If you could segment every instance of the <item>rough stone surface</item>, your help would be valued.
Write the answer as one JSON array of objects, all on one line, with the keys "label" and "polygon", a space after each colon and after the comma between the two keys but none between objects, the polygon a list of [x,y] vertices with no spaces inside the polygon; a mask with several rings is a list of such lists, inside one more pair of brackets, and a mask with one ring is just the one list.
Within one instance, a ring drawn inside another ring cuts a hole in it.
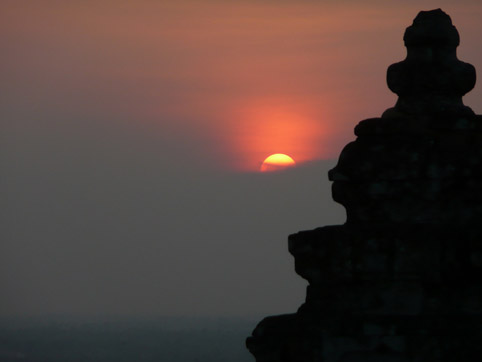
[{"label": "rough stone surface", "polygon": [[268,317],[261,321],[247,341],[247,346],[258,362],[323,362],[482,361],[482,118],[462,103],[462,96],[472,89],[475,83],[475,70],[472,65],[459,61],[455,55],[460,36],[448,15],[438,9],[419,13],[404,35],[407,57],[404,61],[392,65],[388,68],[387,81],[389,88],[399,96],[396,105],[383,113],[382,117],[363,120],[355,128],[356,139],[343,149],[336,167],[329,172],[334,200],[346,207],[347,221],[345,225],[328,226],[289,235],[289,252],[295,257],[295,271],[309,282],[305,303],[294,314]]}]

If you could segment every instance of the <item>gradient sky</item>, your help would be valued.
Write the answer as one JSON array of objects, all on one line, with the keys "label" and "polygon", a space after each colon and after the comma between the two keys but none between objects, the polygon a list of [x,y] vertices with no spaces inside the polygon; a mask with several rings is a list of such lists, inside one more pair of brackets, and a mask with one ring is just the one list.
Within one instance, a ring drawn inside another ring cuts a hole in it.
[{"label": "gradient sky", "polygon": [[[2,96],[0,100],[1,231],[0,262],[0,315],[259,315],[294,312],[304,299],[305,282],[295,274],[292,259],[287,250],[287,235],[300,230],[344,221],[344,210],[332,201],[326,171],[333,166],[344,144],[354,139],[353,128],[361,119],[379,116],[397,100],[385,83],[386,67],[405,58],[402,34],[419,11],[440,7],[450,15],[461,36],[458,57],[482,70],[482,4],[478,1],[241,1],[145,1],[33,1],[3,0],[0,5],[0,31]],[[291,155],[299,166],[286,172],[266,174],[257,172],[264,157],[279,152]],[[479,84],[463,101],[478,113],[482,113],[482,92]]]}]

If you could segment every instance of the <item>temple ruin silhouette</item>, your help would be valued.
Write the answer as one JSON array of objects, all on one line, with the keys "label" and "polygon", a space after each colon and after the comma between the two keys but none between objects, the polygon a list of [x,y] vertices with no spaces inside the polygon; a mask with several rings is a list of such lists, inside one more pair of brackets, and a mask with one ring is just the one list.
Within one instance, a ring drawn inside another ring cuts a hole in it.
[{"label": "temple ruin silhouette", "polygon": [[462,97],[474,87],[476,78],[475,67],[457,59],[456,49],[459,44],[459,35],[449,16],[441,10],[421,11],[406,30],[403,38],[407,51],[406,59],[389,67],[387,73],[388,87],[399,96],[396,105],[385,111],[381,117],[361,121],[355,128],[356,139],[342,150],[337,166],[329,172],[334,200],[346,207],[346,224],[322,227],[308,231],[302,231],[289,236],[289,252],[294,256],[296,273],[308,281],[306,299],[296,313],[268,317],[261,321],[245,343],[258,362],[396,362],[408,361],[431,362],[481,362],[482,355],[482,117],[463,104]]}]

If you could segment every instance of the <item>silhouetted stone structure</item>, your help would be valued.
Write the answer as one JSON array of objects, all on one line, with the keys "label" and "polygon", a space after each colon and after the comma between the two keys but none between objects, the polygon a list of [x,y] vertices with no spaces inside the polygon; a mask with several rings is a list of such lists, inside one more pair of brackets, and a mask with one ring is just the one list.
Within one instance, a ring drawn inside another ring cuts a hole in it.
[{"label": "silhouetted stone structure", "polygon": [[300,232],[289,237],[289,251],[295,258],[295,271],[308,281],[306,301],[295,314],[269,317],[261,321],[247,341],[247,346],[258,362],[351,362],[372,361],[469,362],[482,360],[482,118],[462,104],[462,96],[473,88],[476,76],[474,67],[455,58],[460,36],[448,15],[439,9],[419,13],[404,35],[408,58],[388,68],[387,80],[389,88],[399,96],[395,107],[385,111],[381,118],[363,120],[355,128],[356,140],[348,144],[341,153],[337,166],[329,172],[334,200],[342,204],[347,210],[347,224]]}]

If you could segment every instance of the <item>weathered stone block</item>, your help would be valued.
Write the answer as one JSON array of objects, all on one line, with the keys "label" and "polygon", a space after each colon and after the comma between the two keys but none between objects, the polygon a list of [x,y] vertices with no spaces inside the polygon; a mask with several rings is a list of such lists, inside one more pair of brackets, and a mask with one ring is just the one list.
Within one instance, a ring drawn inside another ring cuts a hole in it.
[{"label": "weathered stone block", "polygon": [[406,59],[389,67],[387,74],[388,85],[399,97],[396,105],[384,112],[381,118],[373,118],[362,121],[354,128],[357,139],[346,146],[341,153],[337,166],[329,172],[334,200],[346,207],[348,221],[343,225],[327,226],[290,235],[288,241],[289,252],[295,257],[295,271],[309,282],[305,302],[295,314],[265,318],[257,327],[246,343],[258,362],[397,362],[478,362],[482,359],[482,118],[462,103],[462,96],[475,85],[475,68],[457,59],[456,48],[459,43],[458,33],[447,14],[438,9],[420,13],[405,33]]}]

